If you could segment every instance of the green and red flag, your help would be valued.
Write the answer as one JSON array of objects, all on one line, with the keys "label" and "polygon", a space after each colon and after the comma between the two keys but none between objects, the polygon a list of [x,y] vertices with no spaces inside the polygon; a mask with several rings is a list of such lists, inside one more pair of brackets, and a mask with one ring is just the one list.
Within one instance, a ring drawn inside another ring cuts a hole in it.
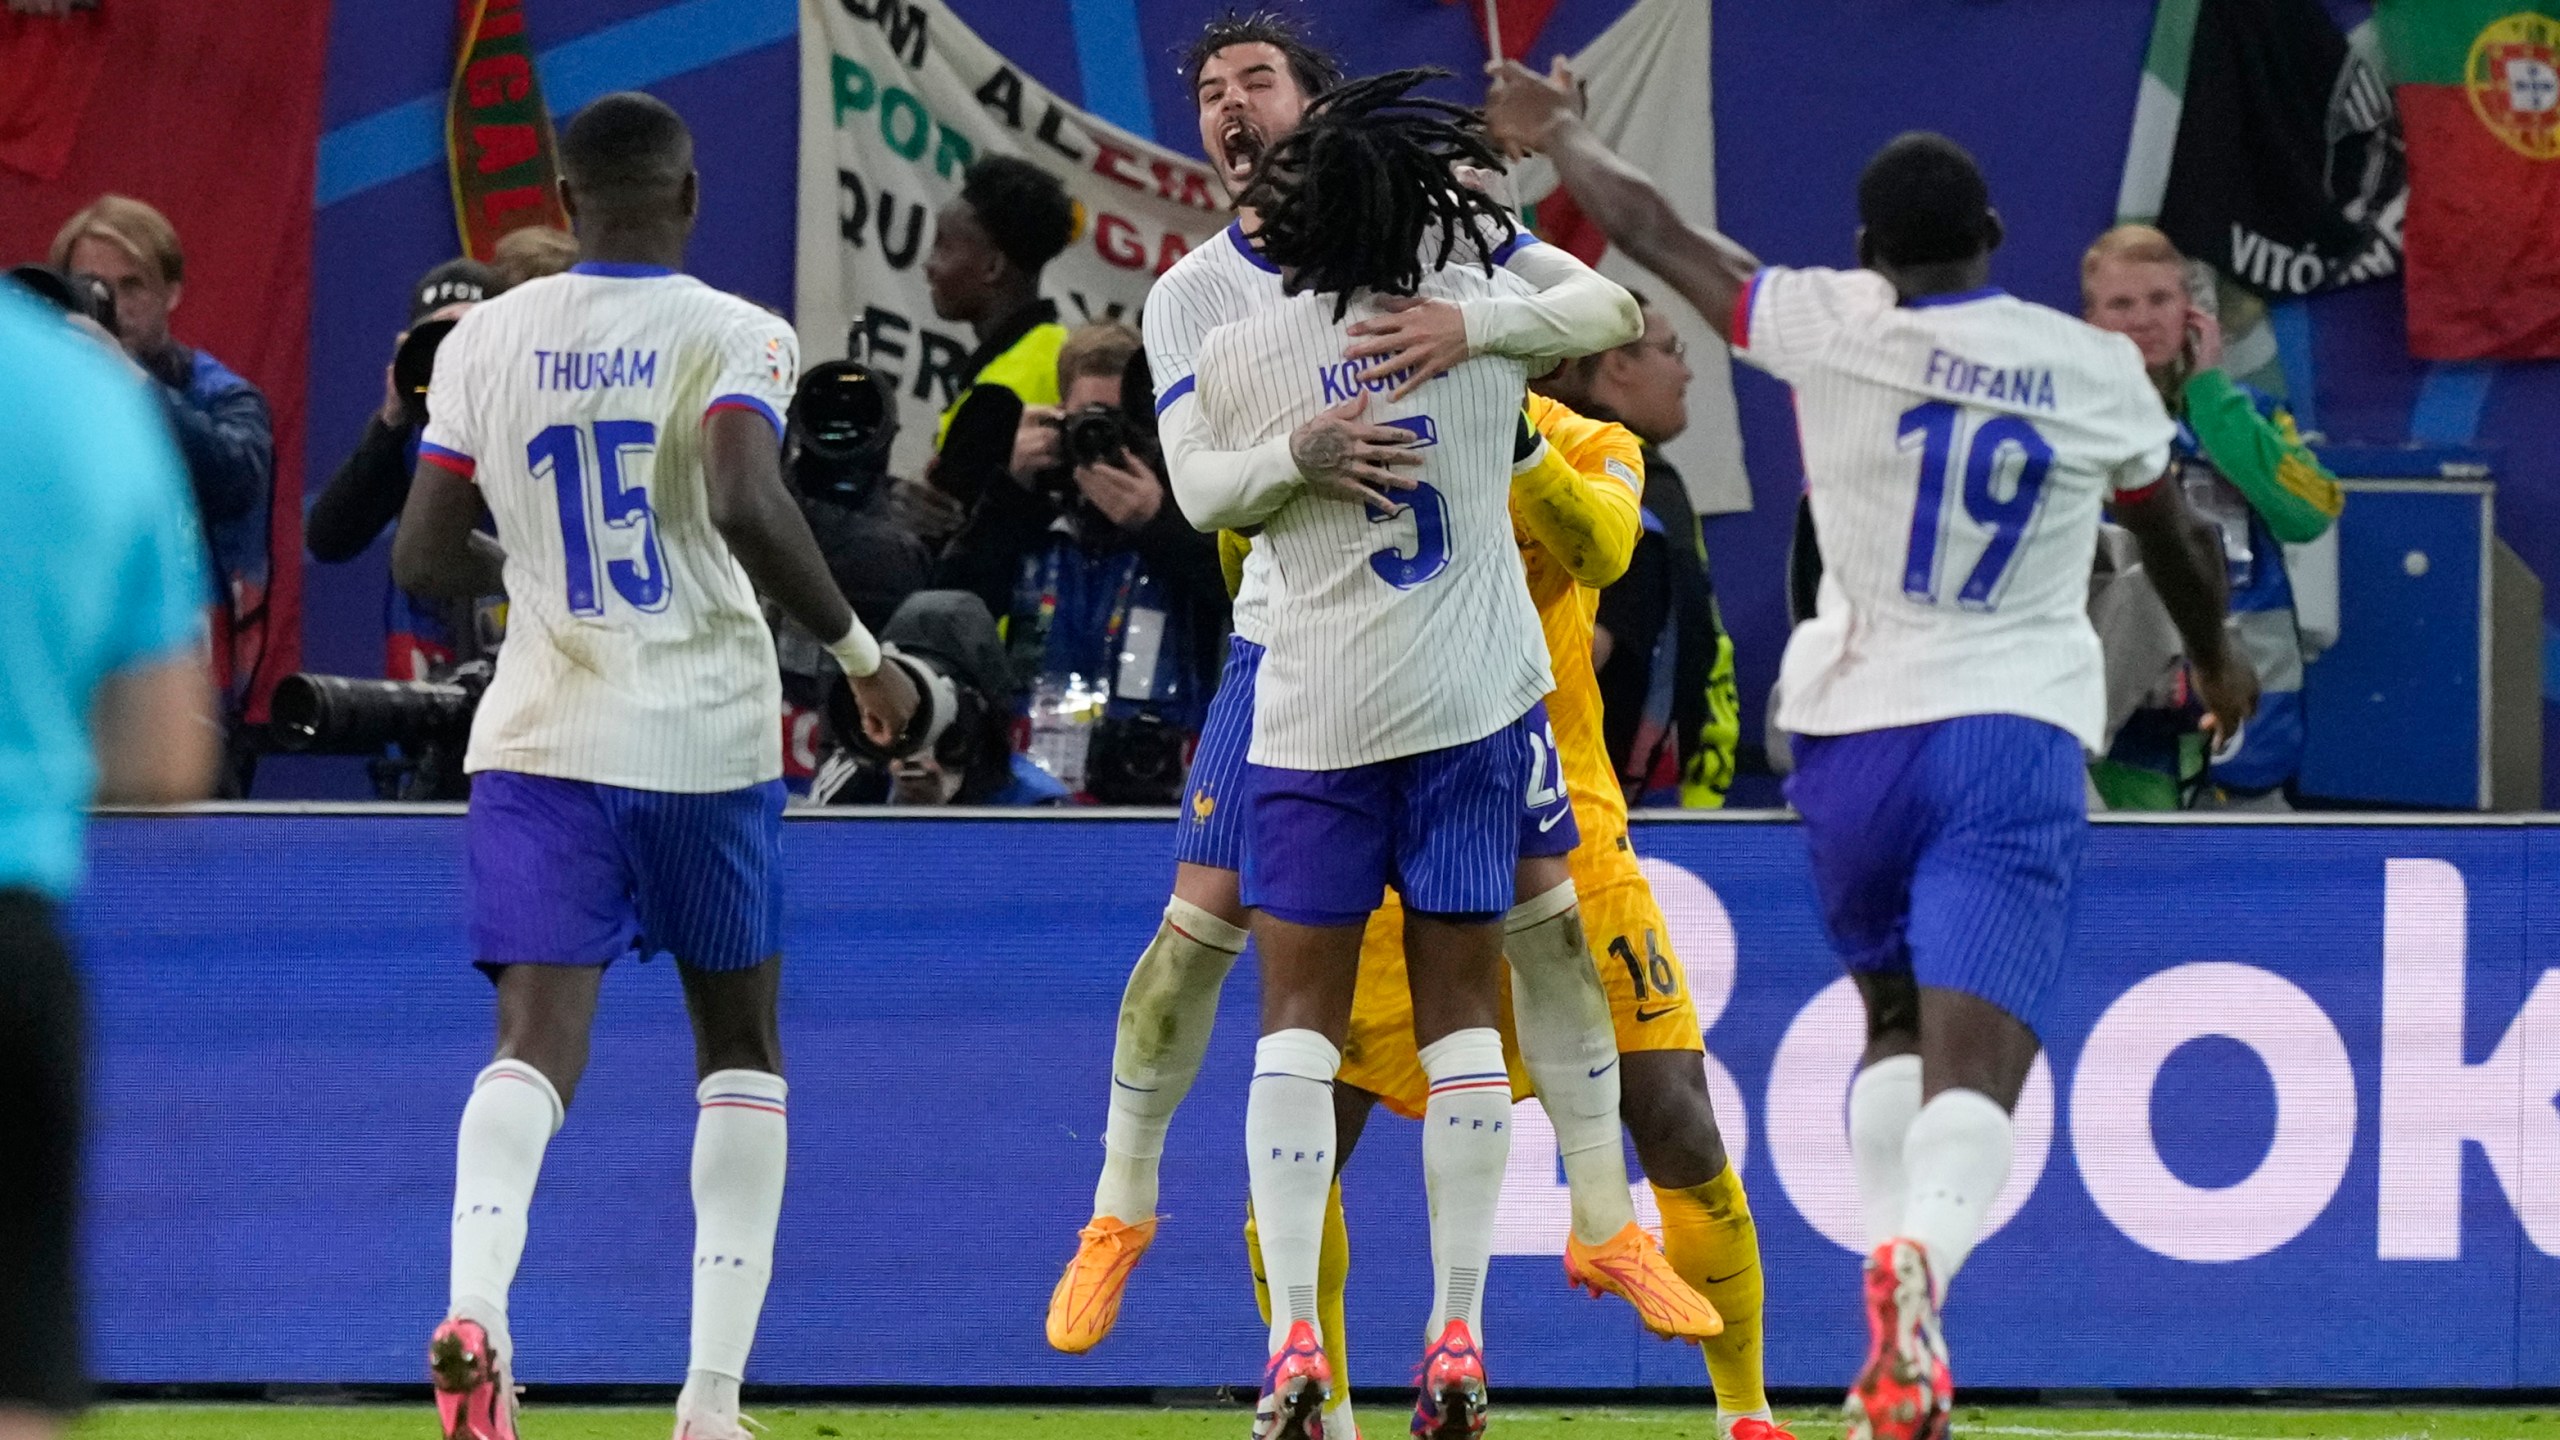
[{"label": "green and red flag", "polygon": [[2417,356],[2438,360],[2560,358],[2560,0],[2382,0],[2377,12],[2407,142],[2411,192],[2405,228],[2409,346]]},{"label": "green and red flag", "polygon": [[458,56],[447,112],[448,161],[463,252],[484,262],[492,258],[497,240],[510,231],[533,224],[569,228],[557,194],[558,165],[556,140],[525,30],[524,0],[459,0]]}]

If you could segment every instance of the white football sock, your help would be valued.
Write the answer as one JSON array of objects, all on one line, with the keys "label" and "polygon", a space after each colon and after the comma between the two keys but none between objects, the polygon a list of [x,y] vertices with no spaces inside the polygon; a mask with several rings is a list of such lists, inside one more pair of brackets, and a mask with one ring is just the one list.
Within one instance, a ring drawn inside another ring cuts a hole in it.
[{"label": "white football sock", "polygon": [[1573,1234],[1588,1245],[1606,1242],[1635,1219],[1621,1135],[1621,1072],[1608,997],[1597,976],[1582,929],[1574,886],[1568,881],[1514,908],[1505,921],[1504,951],[1512,969],[1515,1028],[1522,1058],[1554,1130],[1571,1197]]},{"label": "white football sock", "polygon": [[1119,1010],[1102,1174],[1095,1195],[1093,1213],[1136,1225],[1156,1215],[1160,1161],[1170,1120],[1197,1076],[1212,1033],[1221,988],[1245,944],[1247,932],[1178,897],[1172,897],[1154,939],[1133,968]]},{"label": "white football sock", "polygon": [[1904,1158],[1906,1137],[1922,1106],[1922,1065],[1916,1053],[1888,1057],[1862,1069],[1853,1080],[1848,1099],[1848,1133],[1870,1249],[1902,1233],[1907,1184]]},{"label": "white football sock", "polygon": [[1492,1027],[1457,1030],[1421,1050],[1418,1057],[1431,1086],[1424,1118],[1423,1155],[1428,1193],[1435,1290],[1425,1342],[1431,1344],[1449,1319],[1463,1320],[1481,1344],[1483,1286],[1489,1263],[1501,1184],[1510,1147],[1510,1088],[1499,1035]]},{"label": "white football sock", "polygon": [[1293,1028],[1264,1035],[1258,1043],[1246,1119],[1251,1201],[1271,1299],[1269,1350],[1277,1353],[1295,1321],[1305,1320],[1322,1332],[1317,1302],[1326,1199],[1334,1179],[1336,1131],[1331,1089],[1340,1065],[1340,1051],[1316,1031]]},{"label": "white football sock", "polygon": [[449,1290],[450,1314],[469,1317],[488,1330],[499,1356],[512,1358],[507,1312],[509,1293],[526,1244],[528,1211],[549,1139],[559,1130],[565,1113],[555,1087],[537,1068],[508,1058],[494,1062],[477,1075],[459,1127],[454,1205],[450,1233]]},{"label": "white football sock", "polygon": [[1953,1278],[1980,1237],[1988,1211],[2005,1185],[2012,1163],[2013,1125],[2009,1113],[1986,1095],[1969,1089],[1947,1089],[1928,1101],[1910,1127],[1904,1146],[1904,1167],[1909,1178],[1901,1232],[1925,1247],[1938,1296],[1942,1301]]},{"label": "white football sock", "polygon": [[[727,1410],[690,1412],[726,1416],[736,1411],[736,1382],[742,1379],[769,1283],[787,1165],[787,1084],[780,1076],[760,1070],[728,1068],[705,1077],[696,1091],[700,1107],[690,1173],[696,1219],[688,1398],[715,1403],[725,1395]],[[730,1381],[724,1388],[696,1384],[711,1378]]]}]

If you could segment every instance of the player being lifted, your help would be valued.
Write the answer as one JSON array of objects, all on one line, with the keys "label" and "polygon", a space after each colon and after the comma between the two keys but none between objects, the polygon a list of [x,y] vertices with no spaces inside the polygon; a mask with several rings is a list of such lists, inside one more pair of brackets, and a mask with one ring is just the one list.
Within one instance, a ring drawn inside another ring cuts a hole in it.
[{"label": "player being lifted", "polygon": [[2060,971],[2085,819],[2083,754],[2098,745],[2104,703],[2100,651],[2084,607],[2101,507],[2111,499],[2181,633],[2215,734],[2231,736],[2255,703],[2252,674],[2224,641],[2222,569],[2166,474],[2173,429],[2130,341],[1991,288],[1988,262],[2003,233],[1974,160],[1943,136],[1906,134],[1880,150],[1859,180],[1859,271],[1765,267],[1724,236],[1693,227],[1580,122],[1562,63],[1551,81],[1503,63],[1487,111],[1505,144],[1548,154],[1576,202],[1630,257],[1670,282],[1750,361],[1793,386],[1824,570],[1816,617],[1796,629],[1783,660],[1781,726],[1798,738],[1789,798],[1802,814],[1827,932],[1865,1000],[1869,1045],[1848,1101],[1850,1135],[1871,1245],[1864,1278],[1871,1347],[1844,1405],[1851,1440],[1945,1436],[1952,1384],[1938,1313],[2011,1167],[2011,1111],[2039,1045],[2036,1028]]},{"label": "player being lifted", "polygon": [[[1508,492],[1528,360],[1484,355],[1379,408],[1420,454],[1410,476],[1381,471],[1362,504],[1348,504],[1295,480],[1257,489],[1176,455],[1172,482],[1186,515],[1203,528],[1259,523],[1265,653],[1254,684],[1243,895],[1260,949],[1264,1023],[1247,1106],[1248,1169],[1275,1313],[1257,1436],[1321,1436],[1330,1378],[1318,1327],[1319,1248],[1336,1163],[1332,1093],[1357,975],[1362,927],[1391,880],[1404,896],[1416,1044],[1430,1087],[1423,1144],[1435,1286],[1413,1431],[1422,1436],[1474,1435],[1485,1421],[1480,1309],[1509,1134],[1509,1082],[1498,1032],[1496,974],[1522,856],[1569,853],[1576,835],[1541,697],[1553,686],[1509,523]],[[1365,319],[1383,295],[1461,298],[1530,288],[1491,259],[1515,228],[1497,201],[1458,180],[1453,166],[1498,164],[1465,108],[1408,94],[1437,71],[1409,70],[1349,83],[1329,91],[1264,155],[1240,201],[1256,211],[1261,257],[1280,269],[1287,298],[1216,330],[1198,354],[1199,412],[1207,454],[1264,454],[1340,400],[1355,303]],[[1634,330],[1631,296],[1610,316],[1559,340],[1547,359],[1621,344]]]},{"label": "player being lifted", "polygon": [[[1202,1065],[1222,985],[1246,940],[1239,879],[1245,847],[1241,781],[1262,639],[1262,561],[1247,560],[1229,662],[1198,748],[1176,840],[1177,876],[1162,925],[1134,968],[1120,1012],[1102,1170],[1090,1222],[1052,1296],[1047,1335],[1057,1349],[1079,1353],[1099,1343],[1114,1326],[1131,1272],[1155,1235],[1159,1163],[1169,1122]],[[1580,1276],[1628,1298],[1653,1330],[1695,1337],[1714,1332],[1714,1313],[1676,1276],[1634,1222],[1627,1191],[1606,1005],[1572,904],[1555,893],[1570,875],[1560,855],[1525,861],[1508,943],[1528,1065],[1549,1100],[1576,1203],[1571,1254]],[[1282,277],[1251,241],[1259,217],[1244,205],[1235,224],[1179,262],[1150,292],[1145,331],[1168,457],[1229,495],[1284,496],[1300,488],[1362,503],[1417,459],[1410,432],[1363,422],[1354,401],[1238,457],[1205,452],[1193,360],[1210,329],[1282,301]],[[1627,294],[1562,252],[1522,234],[1496,252],[1503,267],[1533,285],[1455,299],[1392,300],[1353,329],[1352,357],[1416,385],[1474,353],[1557,354],[1564,336],[1627,323]],[[1202,143],[1233,195],[1268,149],[1295,129],[1311,97],[1341,81],[1339,66],[1273,15],[1216,21],[1204,32],[1189,61]],[[1336,1206],[1327,1255],[1344,1255]],[[1339,1270],[1328,1270],[1327,1292],[1339,1294]]]},{"label": "player being lifted", "polygon": [[[466,830],[474,959],[496,984],[498,1045],[462,1113],[451,1236],[450,1308],[428,1351],[445,1440],[515,1440],[508,1302],[542,1158],[580,1078],[604,968],[620,957],[673,954],[692,1018],[700,1086],[692,1170],[696,1223],[689,1372],[677,1409],[676,1440],[745,1440],[737,1396],[768,1282],[786,1168],[786,1105],[777,1020],[780,820],[779,670],[756,590],[832,646],[878,739],[905,728],[915,695],[841,597],[779,471],[780,420],[798,375],[792,328],[759,308],[678,273],[699,201],[690,134],[676,112],[644,94],[613,94],[588,105],[561,134],[562,193],[582,255],[571,273],[523,285],[465,317],[439,352],[419,466],[392,557],[404,588],[459,597],[505,591],[512,612],[495,677],[475,718],[466,768],[476,775]],[[496,522],[497,540],[473,532],[484,503]]]},{"label": "player being lifted", "polygon": [[[1621,425],[1588,418],[1543,395],[1531,394],[1525,415],[1546,443],[1514,469],[1510,512],[1531,595],[1540,616],[1556,685],[1545,701],[1581,840],[1570,856],[1572,879],[1604,977],[1624,1071],[1624,1119],[1660,1208],[1665,1253],[1679,1273],[1712,1303],[1725,1325],[1700,1343],[1716,1394],[1720,1440],[1785,1440],[1764,1391],[1762,1281],[1755,1224],[1742,1183],[1725,1150],[1707,1087],[1698,1017],[1668,925],[1628,841],[1626,804],[1608,758],[1592,644],[1600,590],[1625,572],[1640,532],[1643,461],[1639,439]],[[1377,1100],[1411,1119],[1423,1115],[1429,1087],[1415,1052],[1400,903],[1392,895],[1366,926],[1353,1012],[1335,1092],[1338,1162],[1345,1165]],[[1320,1302],[1331,1369],[1346,1378],[1342,1294],[1349,1237],[1329,1231]]]}]

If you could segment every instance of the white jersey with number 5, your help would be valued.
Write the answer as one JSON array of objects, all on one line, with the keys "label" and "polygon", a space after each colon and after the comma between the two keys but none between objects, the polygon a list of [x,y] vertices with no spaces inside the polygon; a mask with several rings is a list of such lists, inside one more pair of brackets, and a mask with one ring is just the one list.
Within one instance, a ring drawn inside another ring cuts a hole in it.
[{"label": "white jersey with number 5", "polygon": [[779,682],[775,651],[749,579],[711,522],[703,469],[702,427],[711,411],[738,407],[780,426],[796,382],[799,357],[791,325],[743,300],[655,267],[582,265],[568,274],[531,281],[466,313],[437,352],[421,459],[476,479],[504,550],[509,623],[493,681],[475,717],[465,769],[511,771],[668,792],[716,792],[758,784],[781,775]]},{"label": "white jersey with number 5", "polygon": [[1824,565],[1816,617],[1797,627],[1784,653],[1780,727],[1823,736],[1985,713],[2017,714],[2063,727],[2093,751],[2102,739],[2104,692],[2100,646],[2085,611],[2102,500],[2148,488],[2166,471],[2174,429],[2131,340],[1993,289],[1899,304],[1891,284],[1873,271],[1762,269],[1736,307],[1735,352],[1793,387],[1808,487]]},{"label": "white jersey with number 5", "polygon": [[[1143,334],[1160,418],[1194,388],[1200,351],[1211,331],[1286,299],[1280,271],[1258,254],[1238,223],[1232,223],[1189,253],[1158,279],[1144,301]],[[1233,608],[1232,629],[1247,641],[1260,642],[1264,598],[1263,562],[1249,555]],[[1538,266],[1540,274],[1553,274],[1559,253],[1545,249],[1533,234],[1522,230],[1494,247],[1493,258],[1497,266]]]},{"label": "white jersey with number 5", "polygon": [[[1346,769],[1479,740],[1518,719],[1552,687],[1542,634],[1513,536],[1507,495],[1527,372],[1523,361],[1490,355],[1463,362],[1401,401],[1387,402],[1385,381],[1365,392],[1350,378],[1359,365],[1342,359],[1349,326],[1379,311],[1359,301],[1337,322],[1334,296],[1302,293],[1213,331],[1198,354],[1197,382],[1203,422],[1216,449],[1243,449],[1285,433],[1357,393],[1371,395],[1366,421],[1411,429],[1418,435],[1424,463],[1407,472],[1422,482],[1393,514],[1317,495],[1300,495],[1270,517],[1254,549],[1264,560],[1260,666],[1250,758],[1256,764],[1302,770]],[[1517,275],[1454,264],[1424,278],[1422,296],[1455,301],[1531,290]]]}]

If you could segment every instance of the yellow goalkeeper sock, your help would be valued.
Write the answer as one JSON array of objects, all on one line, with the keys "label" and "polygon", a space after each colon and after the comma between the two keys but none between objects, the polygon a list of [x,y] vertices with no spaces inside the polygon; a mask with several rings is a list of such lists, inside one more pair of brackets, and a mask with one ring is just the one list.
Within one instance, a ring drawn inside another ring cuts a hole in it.
[{"label": "yellow goalkeeper sock", "polygon": [[[1326,1410],[1327,1430],[1349,1436],[1358,1434],[1352,1418],[1347,1352],[1347,1325],[1345,1303],[1350,1262],[1347,1226],[1339,1181],[1329,1191],[1320,1253],[1318,1319],[1328,1363],[1334,1375],[1333,1402]],[[1271,1310],[1268,1282],[1259,1245],[1258,1230],[1249,1204],[1245,1233],[1258,1310],[1266,1326],[1269,1322]]]},{"label": "yellow goalkeeper sock", "polygon": [[1700,1342],[1720,1410],[1726,1417],[1769,1414],[1763,1371],[1763,1280],[1755,1224],[1738,1174],[1729,1165],[1706,1183],[1681,1190],[1654,1185],[1663,1224],[1664,1253],[1677,1273],[1713,1304],[1726,1323],[1722,1334]]}]

